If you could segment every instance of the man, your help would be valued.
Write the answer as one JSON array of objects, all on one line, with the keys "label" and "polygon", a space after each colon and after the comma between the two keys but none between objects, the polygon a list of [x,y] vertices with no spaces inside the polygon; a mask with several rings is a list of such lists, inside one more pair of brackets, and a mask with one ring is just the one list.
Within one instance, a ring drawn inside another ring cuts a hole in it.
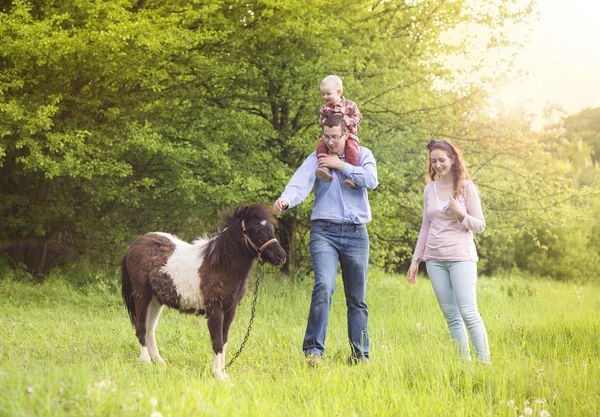
[{"label": "man", "polygon": [[[314,187],[315,200],[311,217],[312,222],[309,244],[314,273],[314,285],[303,349],[308,360],[317,361],[325,352],[325,340],[330,307],[335,285],[338,260],[341,266],[347,307],[348,334],[351,345],[350,363],[368,362],[369,354],[368,323],[368,310],[366,302],[366,288],[369,254],[369,239],[365,224],[372,220],[367,190],[375,189],[378,183],[375,159],[369,149],[359,146],[359,166],[353,166],[345,162],[344,152],[348,131],[341,115],[333,114],[324,121],[321,140],[327,145],[328,153],[317,154],[313,152],[295,173],[273,208],[276,214],[300,204],[309,194]],[[315,171],[318,166],[325,166],[331,170],[334,179],[329,183],[316,178]],[[355,190],[342,185],[345,179],[350,179],[358,186]]]}]

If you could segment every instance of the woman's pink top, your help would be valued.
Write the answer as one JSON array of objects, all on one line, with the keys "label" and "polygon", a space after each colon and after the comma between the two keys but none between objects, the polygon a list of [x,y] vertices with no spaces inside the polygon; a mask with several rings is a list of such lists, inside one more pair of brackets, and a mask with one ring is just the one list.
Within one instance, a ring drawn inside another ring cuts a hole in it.
[{"label": "woman's pink top", "polygon": [[466,214],[462,222],[457,219],[448,207],[449,201],[440,201],[436,189],[436,180],[427,184],[424,190],[424,205],[423,220],[413,258],[425,260],[458,261],[479,261],[473,238],[473,232],[480,233],[485,229],[485,220],[482,211],[480,197],[474,184],[470,181],[464,181],[464,191],[457,199]]}]

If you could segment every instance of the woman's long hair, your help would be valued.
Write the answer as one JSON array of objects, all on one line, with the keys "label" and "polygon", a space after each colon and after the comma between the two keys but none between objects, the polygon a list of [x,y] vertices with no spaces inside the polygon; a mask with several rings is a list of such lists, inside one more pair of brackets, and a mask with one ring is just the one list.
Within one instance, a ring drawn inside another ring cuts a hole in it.
[{"label": "woman's long hair", "polygon": [[471,179],[465,167],[462,156],[458,148],[449,141],[445,140],[436,141],[438,140],[431,139],[427,146],[428,151],[426,180],[429,182],[438,179],[438,176],[431,164],[431,152],[436,149],[442,150],[447,154],[449,158],[454,158],[454,162],[452,166],[453,184],[453,197],[456,198],[464,192],[464,181]]}]

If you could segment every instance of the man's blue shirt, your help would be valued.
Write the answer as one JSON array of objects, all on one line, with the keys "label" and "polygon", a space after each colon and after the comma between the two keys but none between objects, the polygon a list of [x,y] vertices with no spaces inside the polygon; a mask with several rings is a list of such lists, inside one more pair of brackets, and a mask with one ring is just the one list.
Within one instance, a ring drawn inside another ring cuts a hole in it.
[{"label": "man's blue shirt", "polygon": [[[345,162],[342,172],[330,169],[333,179],[330,183],[316,178],[315,172],[318,167],[316,152],[311,153],[293,176],[280,197],[289,202],[288,210],[302,203],[314,188],[315,199],[312,213],[311,220],[326,220],[338,223],[364,224],[372,220],[370,205],[368,199],[367,191],[377,188],[378,182],[376,163],[372,153],[369,149],[359,146],[359,153],[360,166],[356,167]],[[347,177],[358,186],[354,190],[344,185],[343,182]],[[345,157],[341,156],[341,160],[345,161]]]}]

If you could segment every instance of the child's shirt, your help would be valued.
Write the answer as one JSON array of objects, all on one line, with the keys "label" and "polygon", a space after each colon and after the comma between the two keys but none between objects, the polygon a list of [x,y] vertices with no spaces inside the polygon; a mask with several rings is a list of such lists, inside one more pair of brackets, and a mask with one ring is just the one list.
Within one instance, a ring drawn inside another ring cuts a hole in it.
[{"label": "child's shirt", "polygon": [[332,114],[337,113],[342,114],[348,128],[350,138],[358,141],[357,127],[362,122],[362,116],[357,106],[353,101],[345,99],[342,95],[341,100],[336,105],[328,104],[323,105],[320,110],[319,125],[323,127],[324,120]]}]

